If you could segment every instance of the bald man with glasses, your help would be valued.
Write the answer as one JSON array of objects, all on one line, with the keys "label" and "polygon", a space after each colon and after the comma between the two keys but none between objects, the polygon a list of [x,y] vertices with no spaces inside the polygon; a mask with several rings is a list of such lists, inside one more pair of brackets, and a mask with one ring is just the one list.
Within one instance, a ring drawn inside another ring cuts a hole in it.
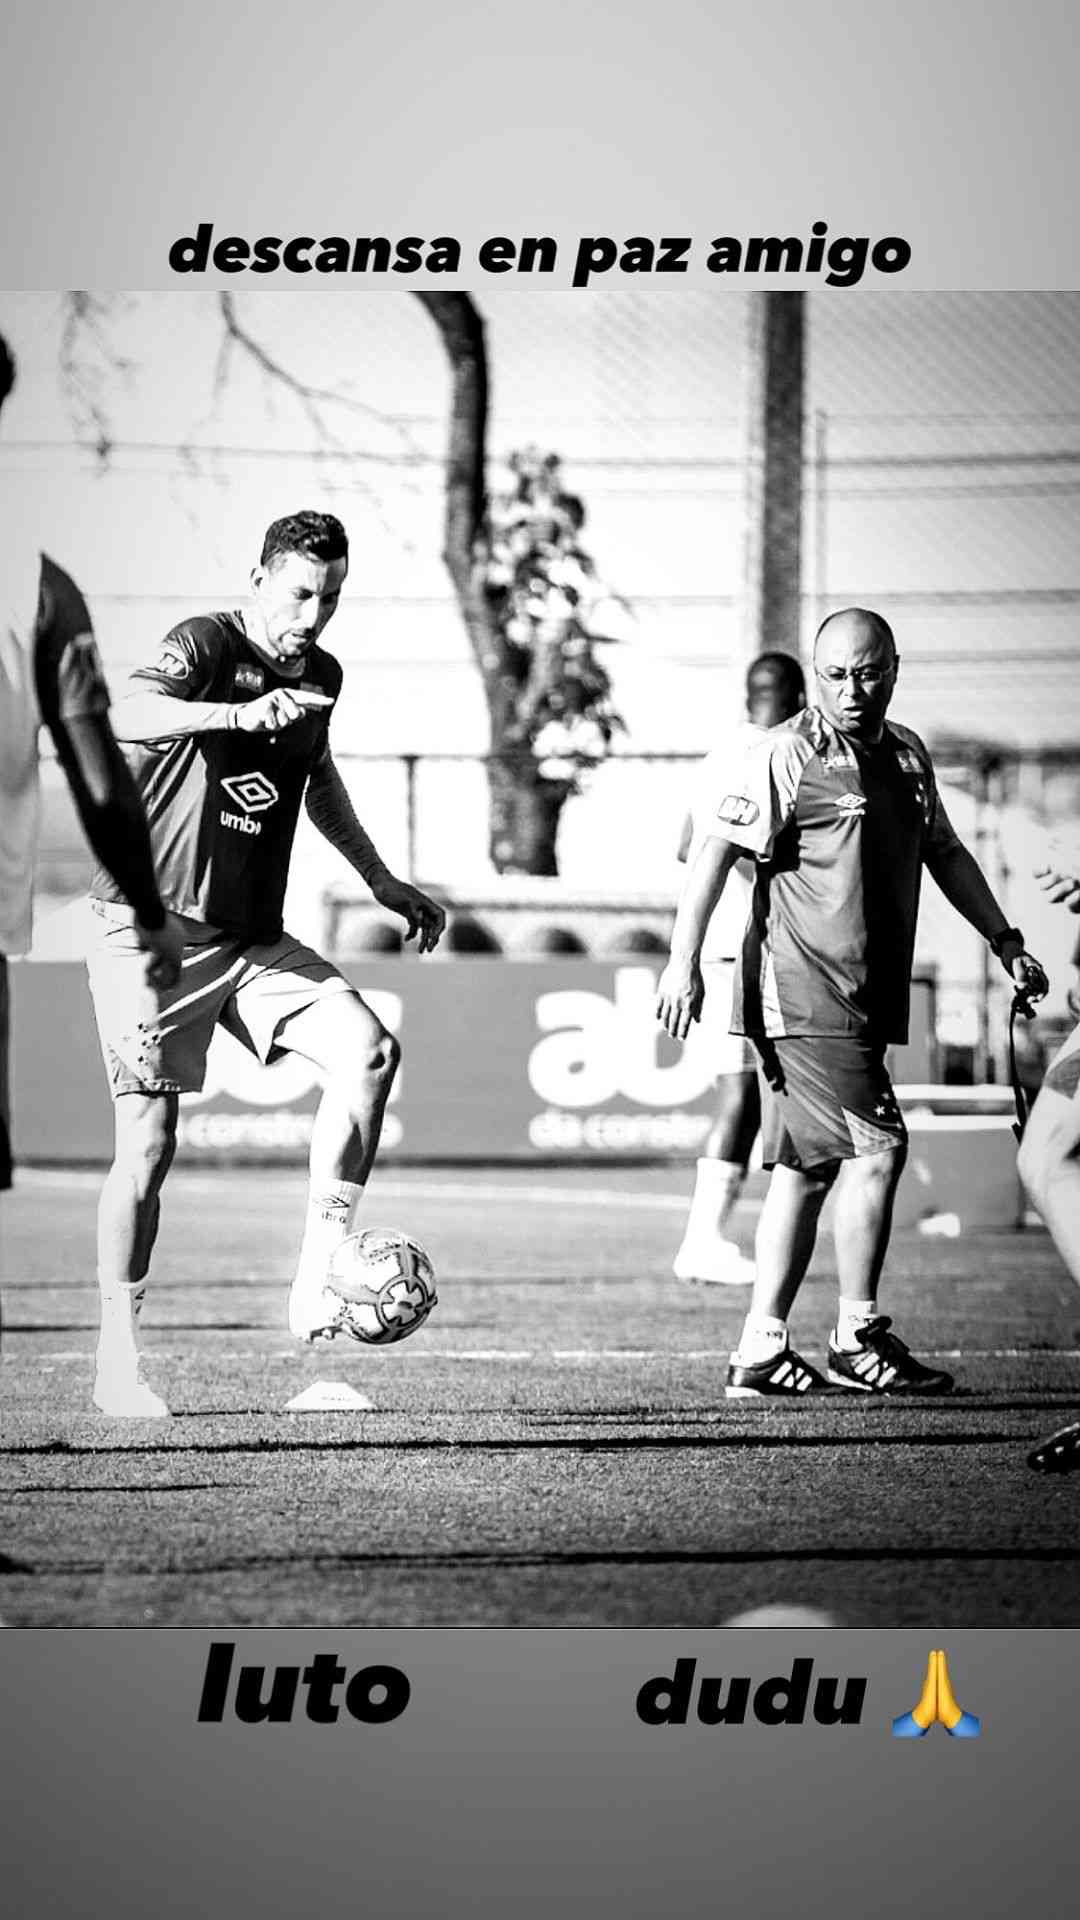
[{"label": "bald man with glasses", "polygon": [[[907,1152],[906,1130],[885,1065],[886,1047],[906,1041],[919,893],[924,866],[956,911],[985,938],[1011,978],[1031,1000],[1043,998],[1049,985],[946,816],[927,749],[913,732],[886,720],[900,665],[889,624],[877,613],[856,607],[829,615],[814,640],[817,703],[752,744],[723,787],[704,800],[695,825],[698,851],[685,880],[658,998],[657,1015],[671,1036],[684,1040],[703,1003],[700,944],[734,862],[749,853],[758,864],[753,904],[737,968],[732,1027],[755,1044],[762,1092],[764,1164],[773,1170],[755,1241],[756,1278],[751,1306],[728,1372],[728,1397],[797,1397],[824,1392],[943,1394],[952,1390],[952,1376],[917,1360],[878,1308],[878,1289],[890,1235],[893,1202]],[[787,1321],[812,1256],[822,1205],[835,1188],[834,1232],[840,1296],[824,1374],[791,1347]]]}]

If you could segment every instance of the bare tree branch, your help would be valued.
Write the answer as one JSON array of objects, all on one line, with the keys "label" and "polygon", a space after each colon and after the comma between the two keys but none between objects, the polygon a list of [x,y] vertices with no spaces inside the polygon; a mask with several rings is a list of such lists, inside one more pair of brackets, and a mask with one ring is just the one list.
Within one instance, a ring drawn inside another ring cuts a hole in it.
[{"label": "bare tree branch", "polygon": [[117,378],[129,383],[133,373],[133,364],[117,352],[111,340],[111,324],[116,304],[112,296],[100,296],[82,290],[65,293],[62,305],[63,319],[59,355],[62,384],[76,431],[90,440],[100,464],[107,465],[114,447],[114,436],[105,400],[108,381]]}]

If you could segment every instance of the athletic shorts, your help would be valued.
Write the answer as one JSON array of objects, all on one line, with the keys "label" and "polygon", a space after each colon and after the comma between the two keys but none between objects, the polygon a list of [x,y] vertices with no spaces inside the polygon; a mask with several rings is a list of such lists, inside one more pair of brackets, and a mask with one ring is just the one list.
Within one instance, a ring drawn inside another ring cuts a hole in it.
[{"label": "athletic shorts", "polygon": [[699,1022],[704,1053],[717,1077],[755,1071],[757,1057],[751,1041],[730,1032],[735,972],[735,961],[709,961],[701,963],[705,994]]},{"label": "athletic shorts", "polygon": [[1080,1089],[1080,1024],[1078,1024],[1055,1055],[1046,1071],[1041,1088],[1050,1090],[1070,1100],[1075,1099]]},{"label": "athletic shorts", "polygon": [[826,1170],[842,1161],[901,1147],[907,1140],[907,1130],[885,1067],[885,1048],[855,1037],[791,1037],[755,1040],[762,1097],[763,1164],[768,1167],[778,1164],[806,1172]]},{"label": "athletic shorts", "polygon": [[218,1024],[266,1064],[274,1057],[281,1023],[324,998],[355,991],[336,968],[287,933],[271,944],[250,944],[191,919],[181,921],[188,935],[179,982],[164,992],[145,984],[146,956],[137,945],[131,908],[94,899],[91,903],[100,932],[86,960],[100,1041],[113,1096],[128,1092],[175,1093],[200,1091],[204,1084],[208,1047]]}]

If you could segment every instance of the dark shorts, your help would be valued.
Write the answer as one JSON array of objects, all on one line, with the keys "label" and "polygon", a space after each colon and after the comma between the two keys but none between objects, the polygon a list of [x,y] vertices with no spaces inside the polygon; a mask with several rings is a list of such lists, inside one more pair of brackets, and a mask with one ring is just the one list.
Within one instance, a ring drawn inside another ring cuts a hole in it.
[{"label": "dark shorts", "polygon": [[776,1039],[755,1039],[762,1096],[762,1131],[763,1163],[767,1168],[779,1164],[804,1172],[828,1171],[844,1160],[894,1150],[906,1144],[907,1132],[885,1065],[885,1047],[854,1037],[793,1037]]}]

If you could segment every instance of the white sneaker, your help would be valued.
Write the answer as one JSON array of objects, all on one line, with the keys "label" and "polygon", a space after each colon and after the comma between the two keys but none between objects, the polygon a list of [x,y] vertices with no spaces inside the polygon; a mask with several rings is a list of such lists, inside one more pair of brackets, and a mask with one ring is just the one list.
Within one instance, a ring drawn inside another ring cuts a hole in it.
[{"label": "white sneaker", "polygon": [[101,1326],[96,1354],[93,1404],[101,1413],[118,1418],[160,1418],[169,1416],[170,1410],[166,1403],[142,1378],[135,1329],[142,1303],[142,1290],[100,1296]]},{"label": "white sneaker", "polygon": [[673,1272],[676,1278],[684,1281],[726,1285],[751,1285],[755,1277],[755,1263],[731,1240],[717,1239],[710,1242],[684,1240],[673,1262]]},{"label": "white sneaker", "polygon": [[308,1344],[333,1338],[338,1330],[335,1324],[336,1309],[320,1277],[312,1277],[298,1273],[291,1285],[288,1301],[288,1314],[289,1328],[294,1337]]}]

